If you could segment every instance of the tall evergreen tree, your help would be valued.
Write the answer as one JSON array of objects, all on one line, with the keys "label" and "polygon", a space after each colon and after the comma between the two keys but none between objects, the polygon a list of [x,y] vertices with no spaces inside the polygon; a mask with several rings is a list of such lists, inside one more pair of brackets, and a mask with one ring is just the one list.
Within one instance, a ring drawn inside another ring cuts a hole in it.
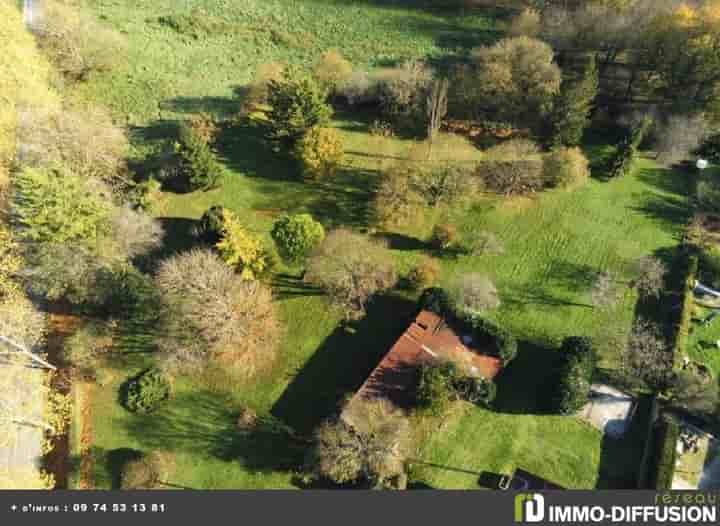
[{"label": "tall evergreen tree", "polygon": [[595,58],[590,57],[579,78],[568,79],[563,82],[560,93],[557,97],[551,120],[550,145],[554,147],[563,146],[576,146],[580,144],[585,129],[589,123],[590,114],[598,91],[598,71]]}]

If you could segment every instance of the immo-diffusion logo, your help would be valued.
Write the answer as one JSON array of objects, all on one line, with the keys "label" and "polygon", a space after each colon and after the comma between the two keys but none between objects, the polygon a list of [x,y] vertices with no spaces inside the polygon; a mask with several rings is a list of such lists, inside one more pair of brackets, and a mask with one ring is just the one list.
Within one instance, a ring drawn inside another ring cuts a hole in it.
[{"label": "immo-diffusion logo", "polygon": [[542,521],[544,517],[544,510],[545,504],[543,495],[538,494],[519,494],[515,496],[515,522],[529,522],[533,523]]},{"label": "immo-diffusion logo", "polygon": [[589,524],[587,523],[624,524],[666,523],[671,524],[717,524],[718,508],[714,505],[710,505],[706,503],[693,503],[685,505],[629,505],[624,506],[614,505],[552,505],[546,504],[544,495],[536,493],[520,493],[515,496],[515,503],[514,514],[515,522],[526,523]]}]

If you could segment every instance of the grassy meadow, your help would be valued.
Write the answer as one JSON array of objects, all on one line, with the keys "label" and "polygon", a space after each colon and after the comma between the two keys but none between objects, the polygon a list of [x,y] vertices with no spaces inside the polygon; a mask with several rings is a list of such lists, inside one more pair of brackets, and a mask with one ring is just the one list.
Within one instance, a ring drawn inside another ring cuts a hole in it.
[{"label": "grassy meadow", "polygon": [[[497,410],[465,409],[446,422],[443,430],[418,446],[415,480],[437,488],[475,488],[481,471],[505,472],[519,466],[573,489],[631,484],[641,454],[642,434],[633,433],[618,443],[608,443],[598,431],[572,418],[543,415],[541,406],[560,339],[572,335],[602,336],[606,331],[627,332],[635,315],[636,294],[624,285],[631,277],[630,262],[644,254],[670,258],[689,211],[682,176],[642,158],[632,176],[605,182],[599,169],[589,184],[575,191],[550,191],[530,198],[502,199],[486,196],[467,207],[436,209],[394,232],[373,232],[369,202],[380,171],[398,163],[412,162],[415,142],[369,135],[369,116],[339,114],[333,123],[345,140],[346,154],[338,176],[327,182],[304,182],[295,177],[296,166],[268,151],[255,130],[237,125],[223,135],[218,150],[228,171],[220,189],[186,194],[163,193],[155,209],[166,230],[165,254],[193,246],[192,228],[206,209],[218,203],[236,212],[249,228],[266,236],[276,216],[286,212],[309,212],[326,225],[368,230],[386,239],[402,271],[428,251],[426,240],[435,221],[453,221],[461,230],[480,229],[494,233],[505,247],[502,255],[444,257],[441,284],[460,273],[481,272],[493,278],[503,303],[491,316],[514,332],[521,341],[519,358],[500,376]],[[178,379],[173,400],[151,417],[128,414],[117,402],[119,384],[152,362],[152,315],[138,311],[120,332],[123,361],[104,371],[92,405],[94,477],[97,488],[117,487],[118,466],[133,450],[166,452],[168,484],[183,488],[284,488],[298,485],[294,477],[303,460],[303,441],[290,440],[278,429],[288,425],[304,436],[362,382],[407,325],[414,308],[414,296],[403,290],[376,299],[365,318],[348,327],[320,293],[301,284],[298,268],[283,268],[272,280],[286,329],[275,365],[250,381],[211,369],[199,377]],[[86,0],[89,10],[127,37],[127,68],[96,76],[79,88],[85,96],[109,105],[116,116],[131,127],[138,163],[168,140],[174,121],[204,110],[226,117],[238,110],[232,89],[248,82],[259,64],[275,61],[308,65],[328,48],[337,48],[358,67],[376,67],[414,57],[428,57],[440,63],[499,36],[498,12],[484,11],[465,17],[408,7],[404,2],[308,0],[188,1],[169,0],[118,2]],[[443,135],[433,153],[433,161],[479,160],[483,152],[460,136]],[[613,309],[594,309],[589,296],[593,280],[599,271],[610,271],[620,285],[621,294]],[[242,406],[250,406],[268,421],[252,436],[238,434],[234,423]],[[610,140],[594,139],[585,150],[596,162],[608,153]],[[602,366],[617,367],[618,348],[602,346]],[[199,9],[208,15],[202,28],[187,18]]]}]

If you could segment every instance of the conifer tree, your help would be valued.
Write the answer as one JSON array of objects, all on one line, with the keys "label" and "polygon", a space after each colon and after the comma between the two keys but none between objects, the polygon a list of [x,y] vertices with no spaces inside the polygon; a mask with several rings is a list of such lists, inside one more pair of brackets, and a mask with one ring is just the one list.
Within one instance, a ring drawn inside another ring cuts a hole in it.
[{"label": "conifer tree", "polygon": [[552,147],[567,146],[575,146],[580,145],[584,131],[588,124],[590,115],[598,89],[598,72],[595,59],[591,57],[579,78],[565,80],[562,85],[560,93],[557,97],[551,121],[550,143]]}]

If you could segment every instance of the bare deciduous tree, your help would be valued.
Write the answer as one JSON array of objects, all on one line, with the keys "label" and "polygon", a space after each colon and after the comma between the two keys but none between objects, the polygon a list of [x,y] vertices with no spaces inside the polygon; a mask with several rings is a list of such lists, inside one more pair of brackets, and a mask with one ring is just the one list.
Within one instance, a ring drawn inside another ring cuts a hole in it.
[{"label": "bare deciduous tree", "polygon": [[112,217],[112,228],[113,234],[112,238],[118,254],[125,259],[131,259],[144,254],[160,245],[164,234],[162,226],[156,219],[144,212],[135,210],[128,206],[115,207]]},{"label": "bare deciduous tree", "polygon": [[397,276],[391,256],[383,245],[365,236],[346,229],[339,229],[330,233],[311,256],[305,276],[305,281],[325,289],[328,293],[332,302],[343,308],[348,318],[356,318],[362,316],[368,303],[375,294],[391,288],[397,283]]},{"label": "bare deciduous tree", "polygon": [[431,157],[433,144],[442,124],[442,122],[447,113],[448,107],[448,80],[446,79],[432,81],[426,101],[426,112],[428,120],[427,131],[427,135],[429,143],[428,152],[428,159]]},{"label": "bare deciduous tree", "polygon": [[111,70],[119,65],[126,55],[126,42],[119,33],[99,23],[84,10],[76,0],[66,1],[46,0],[43,5],[44,13],[41,25],[37,29],[40,46],[50,57],[60,71],[69,79],[79,81],[86,79],[92,73]]},{"label": "bare deciduous tree", "polygon": [[656,149],[660,162],[671,163],[689,159],[694,151],[699,147],[709,132],[709,126],[702,115],[683,115],[679,114],[670,116],[660,121],[661,125],[655,132],[656,140]]},{"label": "bare deciduous tree", "polygon": [[661,291],[664,285],[665,277],[667,273],[667,268],[664,263],[657,258],[650,256],[646,256],[636,260],[635,265],[636,269],[639,274],[638,278],[634,281],[634,285],[638,290],[640,294],[646,297],[659,297]]},{"label": "bare deciduous tree", "polygon": [[352,401],[339,420],[324,422],[316,432],[315,445],[311,455],[310,468],[317,477],[329,479],[336,483],[361,482],[373,487],[404,487],[403,483],[392,482],[405,479],[404,466],[408,441],[408,423],[406,418],[381,402]]},{"label": "bare deciduous tree", "polygon": [[39,166],[47,166],[56,163],[61,163],[72,172],[88,177],[94,176],[99,177],[115,186],[124,185],[129,183],[123,175],[123,163],[129,148],[127,136],[122,128],[114,124],[108,113],[99,107],[82,106],[64,108],[60,110],[50,109],[27,108],[19,114],[17,133],[20,145],[18,156],[23,163]]},{"label": "bare deciduous tree", "polygon": [[673,355],[659,329],[655,324],[643,319],[638,319],[635,323],[629,336],[624,359],[624,366],[626,370],[635,376],[640,378],[653,390],[661,393],[670,388],[674,380],[673,365]]},{"label": "bare deciduous tree", "polygon": [[243,280],[215,254],[207,250],[194,250],[166,259],[161,265],[156,280],[164,305],[160,346],[169,359],[166,363],[183,368],[206,363],[210,359],[221,357],[229,358],[248,375],[273,360],[280,334],[280,327],[276,314],[270,289],[260,282]]},{"label": "bare deciduous tree", "polygon": [[471,314],[479,314],[489,310],[494,309],[500,306],[500,299],[496,287],[488,277],[477,273],[472,273],[457,277],[450,288],[450,295],[456,306],[459,311]]},{"label": "bare deciduous tree", "polygon": [[615,278],[609,271],[604,271],[599,273],[593,285],[591,293],[592,303],[594,306],[602,308],[613,306],[617,301],[619,297],[619,292]]}]

